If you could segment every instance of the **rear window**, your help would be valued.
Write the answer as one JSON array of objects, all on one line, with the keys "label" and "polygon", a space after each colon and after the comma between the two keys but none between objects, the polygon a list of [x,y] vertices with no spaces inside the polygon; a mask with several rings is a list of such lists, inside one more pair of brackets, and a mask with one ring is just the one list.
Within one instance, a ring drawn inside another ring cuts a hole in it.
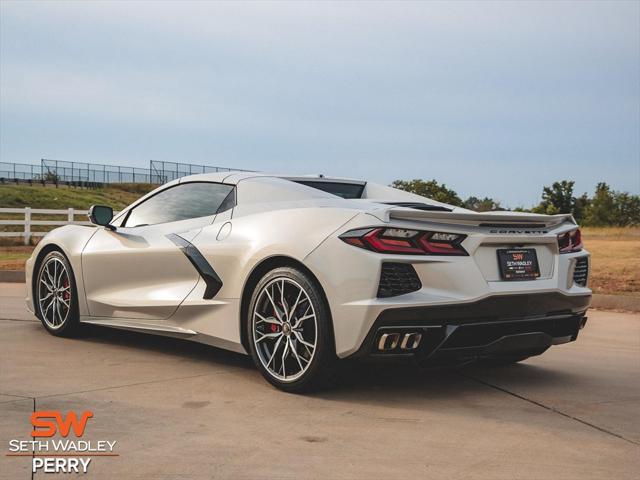
[{"label": "rear window", "polygon": [[317,189],[340,197],[346,199],[357,199],[362,198],[362,194],[364,189],[364,185],[347,183],[299,180],[293,180],[297,183]]}]

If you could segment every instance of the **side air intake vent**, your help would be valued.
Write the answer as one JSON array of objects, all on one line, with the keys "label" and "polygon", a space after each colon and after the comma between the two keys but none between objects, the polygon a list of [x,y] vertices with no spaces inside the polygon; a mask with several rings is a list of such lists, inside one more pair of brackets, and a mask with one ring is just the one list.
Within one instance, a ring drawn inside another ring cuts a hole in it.
[{"label": "side air intake vent", "polygon": [[415,270],[411,264],[386,262],[382,264],[382,269],[377,296],[380,298],[386,298],[413,292],[421,289],[422,285]]},{"label": "side air intake vent", "polygon": [[573,277],[575,284],[585,287],[587,285],[588,275],[588,257],[584,256],[586,257],[581,257],[577,259],[574,271]]}]

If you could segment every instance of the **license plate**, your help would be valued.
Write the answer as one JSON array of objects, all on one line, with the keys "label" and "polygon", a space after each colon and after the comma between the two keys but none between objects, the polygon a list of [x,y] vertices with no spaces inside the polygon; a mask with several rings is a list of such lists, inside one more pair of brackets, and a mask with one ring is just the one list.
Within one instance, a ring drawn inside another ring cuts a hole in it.
[{"label": "license plate", "polygon": [[529,249],[523,248],[521,249],[498,249],[497,252],[501,276],[503,280],[530,280],[538,278],[540,275],[536,251],[535,249]]}]

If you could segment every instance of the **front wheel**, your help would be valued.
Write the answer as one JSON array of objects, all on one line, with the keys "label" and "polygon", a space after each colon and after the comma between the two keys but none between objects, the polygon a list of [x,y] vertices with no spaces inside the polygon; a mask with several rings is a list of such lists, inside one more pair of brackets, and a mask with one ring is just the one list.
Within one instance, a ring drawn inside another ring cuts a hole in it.
[{"label": "front wheel", "polygon": [[46,330],[53,335],[67,337],[76,335],[80,328],[77,293],[73,272],[70,264],[66,257],[59,251],[52,251],[46,255],[40,264],[37,274],[34,289],[34,300],[36,311]]},{"label": "front wheel", "polygon": [[251,354],[257,367],[265,378],[273,385],[285,391],[292,392],[308,391],[327,386],[333,376],[336,359],[330,314],[322,293],[317,283],[304,272],[295,268],[281,267],[268,272],[258,283],[251,298],[247,321]]}]

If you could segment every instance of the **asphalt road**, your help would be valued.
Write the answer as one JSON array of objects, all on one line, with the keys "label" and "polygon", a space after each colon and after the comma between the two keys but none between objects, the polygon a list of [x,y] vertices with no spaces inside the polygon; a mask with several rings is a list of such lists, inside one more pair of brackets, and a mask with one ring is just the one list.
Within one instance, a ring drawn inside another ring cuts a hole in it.
[{"label": "asphalt road", "polygon": [[428,370],[412,368],[348,365],[337,389],[308,397],[281,393],[264,382],[247,357],[183,341],[96,328],[81,339],[52,338],[22,307],[22,285],[0,283],[0,446],[0,477],[9,479],[30,478],[31,457],[6,457],[9,439],[29,439],[32,410],[93,411],[84,440],[116,440],[117,457],[93,457],[88,478],[118,479],[227,478],[445,478],[530,479],[551,478],[637,478],[640,467],[640,315],[594,311],[576,343],[552,348],[542,356],[511,367]]}]

